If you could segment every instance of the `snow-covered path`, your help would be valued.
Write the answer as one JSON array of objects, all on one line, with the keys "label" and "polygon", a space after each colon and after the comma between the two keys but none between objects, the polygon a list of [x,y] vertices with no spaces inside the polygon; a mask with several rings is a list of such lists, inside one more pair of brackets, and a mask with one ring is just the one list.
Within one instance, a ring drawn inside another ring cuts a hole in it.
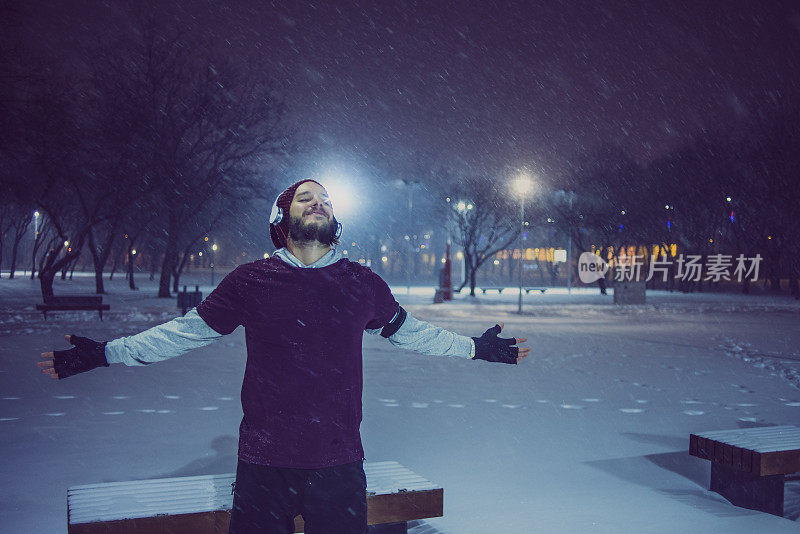
[{"label": "snow-covered path", "polygon": [[[648,293],[648,305],[618,308],[594,291],[555,292],[525,296],[526,315],[516,315],[516,293],[455,299],[451,304],[431,305],[432,288],[412,288],[410,296],[402,286],[395,295],[416,316],[469,335],[477,335],[496,322],[505,322],[506,334],[527,338],[533,355],[516,368],[453,358],[434,358],[401,351],[377,337],[364,336],[365,377],[363,437],[368,461],[395,460],[445,488],[445,517],[417,523],[412,533],[638,532],[796,532],[798,522],[737,508],[708,490],[709,463],[687,455],[690,432],[758,425],[800,424],[800,304],[787,298]],[[238,396],[244,365],[244,335],[240,330],[216,344],[175,359],[145,368],[111,367],[57,382],[44,378],[35,366],[40,352],[65,345],[60,335],[73,332],[103,340],[138,331],[176,315],[173,301],[155,299],[153,285],[131,294],[122,280],[109,283],[111,315],[102,323],[91,313],[64,314],[44,322],[31,305],[40,299],[34,281],[0,279],[0,478],[0,532],[66,532],[66,487],[96,482],[230,472],[235,468],[237,430],[241,412]],[[62,293],[91,292],[91,278],[56,283]],[[800,487],[787,487],[800,509]]]}]

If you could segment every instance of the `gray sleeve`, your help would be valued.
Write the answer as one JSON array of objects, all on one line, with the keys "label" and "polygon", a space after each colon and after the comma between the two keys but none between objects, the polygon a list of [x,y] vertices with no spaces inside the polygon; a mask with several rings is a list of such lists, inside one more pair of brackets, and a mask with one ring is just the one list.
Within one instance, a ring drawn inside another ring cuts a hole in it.
[{"label": "gray sleeve", "polygon": [[106,346],[105,353],[108,363],[123,363],[130,366],[146,365],[168,359],[182,354],[190,350],[208,345],[215,341],[223,336],[215,331],[203,321],[196,309],[192,309],[185,316],[176,318],[166,323],[156,326],[137,334],[112,340]]},{"label": "gray sleeve", "polygon": [[[474,357],[474,343],[472,339],[419,320],[408,313],[406,319],[397,332],[388,338],[393,345],[427,355],[435,355],[456,356],[466,358]],[[368,330],[366,331],[371,334],[379,334],[381,329]]]}]

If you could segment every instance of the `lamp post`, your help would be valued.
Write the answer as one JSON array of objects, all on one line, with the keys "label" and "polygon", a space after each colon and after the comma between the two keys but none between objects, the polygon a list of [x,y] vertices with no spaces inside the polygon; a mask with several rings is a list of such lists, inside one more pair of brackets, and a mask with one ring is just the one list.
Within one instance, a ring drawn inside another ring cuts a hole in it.
[{"label": "lamp post", "polygon": [[522,299],[523,277],[523,265],[524,245],[523,241],[525,228],[524,215],[524,202],[533,185],[532,181],[528,176],[523,174],[516,178],[512,184],[515,193],[519,196],[520,202],[520,227],[519,246],[520,250],[519,263],[519,283],[518,306],[518,313],[522,314]]},{"label": "lamp post", "polygon": [[214,243],[211,248],[212,252],[211,257],[211,286],[213,287],[214,283],[215,267],[215,252],[217,251],[218,247],[216,243]]}]

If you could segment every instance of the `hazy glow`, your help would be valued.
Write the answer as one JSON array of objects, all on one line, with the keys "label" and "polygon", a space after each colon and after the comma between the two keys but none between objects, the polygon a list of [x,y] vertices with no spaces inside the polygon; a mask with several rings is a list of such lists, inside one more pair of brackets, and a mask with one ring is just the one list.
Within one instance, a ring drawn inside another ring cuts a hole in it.
[{"label": "hazy glow", "polygon": [[333,207],[334,215],[339,219],[347,217],[353,214],[357,205],[357,193],[351,181],[344,178],[335,176],[327,176],[320,181],[327,191]]},{"label": "hazy glow", "polygon": [[523,173],[513,180],[511,185],[514,192],[517,195],[524,198],[532,191],[533,187],[533,181],[528,175]]}]

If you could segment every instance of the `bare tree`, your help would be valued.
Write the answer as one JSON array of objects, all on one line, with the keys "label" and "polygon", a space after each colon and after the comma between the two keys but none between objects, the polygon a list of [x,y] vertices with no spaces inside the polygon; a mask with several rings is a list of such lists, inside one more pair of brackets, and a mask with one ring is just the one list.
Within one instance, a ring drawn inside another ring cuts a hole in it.
[{"label": "bare tree", "polygon": [[458,289],[459,291],[469,283],[471,297],[475,296],[476,272],[487,260],[513,243],[518,235],[518,225],[508,215],[516,212],[510,204],[509,193],[490,178],[469,177],[460,181],[452,187],[449,206],[449,212],[455,223],[456,230],[455,243],[463,248],[466,268],[466,275]]},{"label": "bare tree", "polygon": [[159,221],[165,240],[158,295],[162,297],[170,297],[170,282],[178,266],[183,235],[191,226],[193,218],[213,205],[230,203],[235,191],[245,188],[255,189],[257,182],[255,171],[257,166],[268,167],[288,149],[286,132],[281,123],[284,108],[259,66],[239,66],[215,54],[211,46],[198,37],[181,35],[161,22],[150,18],[139,22],[130,36],[98,55],[95,86],[108,94],[108,109],[119,124],[118,129],[126,128],[134,135],[127,142],[142,179],[152,183],[157,192]]}]

